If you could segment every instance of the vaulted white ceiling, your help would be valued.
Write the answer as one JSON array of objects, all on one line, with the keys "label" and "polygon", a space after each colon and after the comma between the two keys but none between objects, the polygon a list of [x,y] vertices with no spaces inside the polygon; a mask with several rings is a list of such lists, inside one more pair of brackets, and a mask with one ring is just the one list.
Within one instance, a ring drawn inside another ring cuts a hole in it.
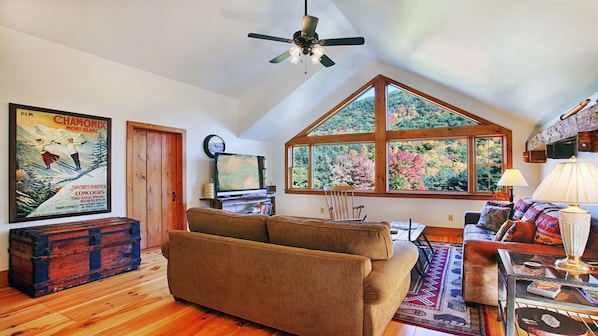
[{"label": "vaulted white ceiling", "polygon": [[538,124],[548,121],[598,91],[598,73],[597,0],[505,0],[499,1],[477,0],[308,0],[308,13],[320,19],[317,31],[321,38],[364,36],[366,46],[326,47],[326,53],[338,63],[330,68],[305,63],[294,65],[287,61],[271,65],[268,60],[288,49],[288,44],[247,38],[247,33],[252,32],[290,38],[294,32],[301,29],[304,2],[300,0],[168,0],[0,0],[0,25],[72,48],[237,99],[248,121],[257,120],[285,101],[306,101],[322,87],[347,78],[347,74],[378,62],[413,73],[477,100],[518,114]]}]

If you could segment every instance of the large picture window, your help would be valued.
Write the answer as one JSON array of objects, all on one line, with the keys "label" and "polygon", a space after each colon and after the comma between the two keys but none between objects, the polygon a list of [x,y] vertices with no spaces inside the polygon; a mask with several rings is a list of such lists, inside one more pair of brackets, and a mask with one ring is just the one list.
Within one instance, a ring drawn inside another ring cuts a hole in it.
[{"label": "large picture window", "polygon": [[510,144],[512,131],[383,76],[379,75],[286,143],[288,155],[287,166],[287,192],[294,193],[321,191],[325,186],[350,185],[365,195],[378,195],[402,197],[431,197],[486,198],[499,194],[506,197],[506,191],[495,185],[504,170],[510,166],[511,159]]}]

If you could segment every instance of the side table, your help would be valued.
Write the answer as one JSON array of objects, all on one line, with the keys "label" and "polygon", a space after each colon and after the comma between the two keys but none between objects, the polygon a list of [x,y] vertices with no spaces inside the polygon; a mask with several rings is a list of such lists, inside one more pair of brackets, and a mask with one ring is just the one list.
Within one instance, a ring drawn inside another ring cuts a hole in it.
[{"label": "side table", "polygon": [[[577,320],[583,321],[586,326],[596,324],[598,312],[598,305],[591,304],[579,293],[578,288],[585,288],[591,290],[598,290],[598,271],[588,274],[569,274],[554,267],[554,261],[564,256],[536,254],[499,249],[498,254],[499,301],[498,308],[499,319],[505,323],[505,335],[517,335],[516,318],[516,308],[528,305],[567,312],[567,314]],[[561,293],[554,299],[526,292],[527,285],[533,281],[541,281],[555,283],[561,286]],[[525,262],[533,262],[540,267],[530,268],[525,266]]]},{"label": "side table", "polygon": [[[414,222],[410,219],[409,221],[391,221],[391,236],[394,241],[409,241],[418,247],[420,254],[420,258],[418,258],[418,262],[416,263],[415,268],[419,275],[423,277],[427,268],[431,261],[434,254],[434,250],[432,245],[425,235],[424,232],[426,225]],[[425,260],[422,260],[421,256],[423,256]]]}]

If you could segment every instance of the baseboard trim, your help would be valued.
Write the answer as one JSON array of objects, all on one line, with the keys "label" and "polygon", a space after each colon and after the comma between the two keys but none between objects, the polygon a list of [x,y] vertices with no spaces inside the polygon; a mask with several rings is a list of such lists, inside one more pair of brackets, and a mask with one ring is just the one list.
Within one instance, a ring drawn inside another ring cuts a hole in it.
[{"label": "baseboard trim", "polygon": [[442,236],[453,237],[463,237],[463,229],[459,228],[434,227],[430,226],[426,226],[425,231],[424,231],[426,235]]}]

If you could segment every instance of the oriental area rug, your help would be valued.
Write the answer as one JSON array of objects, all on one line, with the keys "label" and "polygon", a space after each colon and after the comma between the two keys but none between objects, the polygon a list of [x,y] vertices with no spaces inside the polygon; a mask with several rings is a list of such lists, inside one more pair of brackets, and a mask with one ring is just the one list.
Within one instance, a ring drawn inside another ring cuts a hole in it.
[{"label": "oriental area rug", "polygon": [[465,305],[461,293],[461,283],[462,249],[461,245],[442,243],[433,243],[435,253],[424,278],[419,280],[415,279],[409,293],[392,319],[408,324],[415,325],[456,335],[486,336],[486,332],[483,309],[483,305]]}]

